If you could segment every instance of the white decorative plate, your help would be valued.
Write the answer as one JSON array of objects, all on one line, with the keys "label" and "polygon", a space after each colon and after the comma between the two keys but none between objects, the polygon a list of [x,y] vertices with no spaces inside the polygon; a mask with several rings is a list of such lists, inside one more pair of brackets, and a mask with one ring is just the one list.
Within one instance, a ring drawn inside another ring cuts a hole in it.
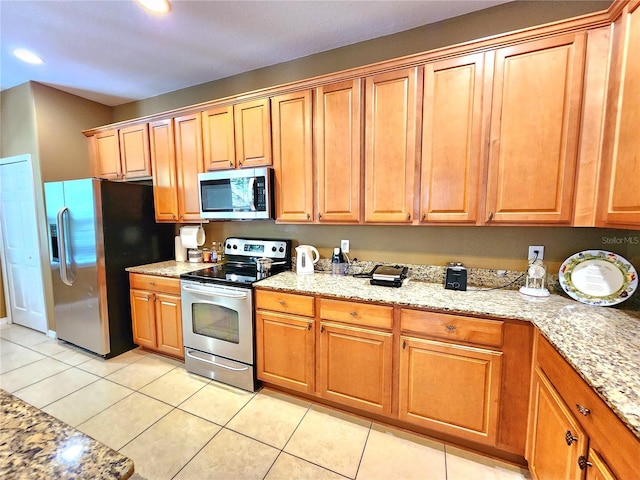
[{"label": "white decorative plate", "polygon": [[559,276],[560,285],[569,296],[583,303],[602,306],[611,306],[622,302],[631,296],[635,291],[638,285],[638,275],[633,265],[624,258],[612,252],[597,250],[590,250],[577,253],[566,259],[560,267]]}]

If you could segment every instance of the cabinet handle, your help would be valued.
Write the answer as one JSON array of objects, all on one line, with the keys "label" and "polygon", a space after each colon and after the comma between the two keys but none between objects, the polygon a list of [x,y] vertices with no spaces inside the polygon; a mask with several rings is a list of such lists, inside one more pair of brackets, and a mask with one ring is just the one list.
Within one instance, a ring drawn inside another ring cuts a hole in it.
[{"label": "cabinet handle", "polygon": [[565,435],[565,439],[568,446],[571,446],[573,443],[578,441],[578,438],[574,436],[570,430],[567,430],[566,434]]},{"label": "cabinet handle", "polygon": [[244,162],[240,161],[238,162],[241,167],[243,164],[243,163]]},{"label": "cabinet handle", "polygon": [[321,213],[318,214],[318,219],[321,219],[322,217]]},{"label": "cabinet handle", "polygon": [[590,409],[583,406],[579,404],[576,404],[576,409],[577,407],[578,412],[584,416],[588,416],[591,412]]},{"label": "cabinet handle", "polygon": [[407,216],[407,220],[411,220],[411,213],[408,213]]},{"label": "cabinet handle", "polygon": [[229,161],[230,167],[233,167],[233,162],[231,161]]},{"label": "cabinet handle", "polygon": [[426,221],[426,213],[423,213],[421,218],[423,222],[425,219]]},{"label": "cabinet handle", "polygon": [[176,218],[175,214],[172,214],[172,219],[175,220],[176,220]]},{"label": "cabinet handle", "polygon": [[494,213],[493,212],[489,212],[488,221],[492,221],[494,217]]},{"label": "cabinet handle", "polygon": [[406,340],[403,340],[402,347],[403,350],[406,349]]},{"label": "cabinet handle", "polygon": [[323,333],[324,331],[324,326],[321,326],[320,329],[320,333]]},{"label": "cabinet handle", "polygon": [[310,214],[308,212],[306,215],[307,220],[311,219],[310,218]]},{"label": "cabinet handle", "polygon": [[281,299],[278,303],[282,306],[287,306],[287,305],[286,301],[282,300]]},{"label": "cabinet handle", "polygon": [[153,281],[151,281],[150,280],[149,285],[155,286],[157,284]]},{"label": "cabinet handle", "polygon": [[308,323],[308,328],[306,328],[310,331],[312,327],[311,323]]},{"label": "cabinet handle", "polygon": [[359,314],[355,311],[351,311],[353,312],[350,312],[350,315],[353,317],[357,317],[358,315]]},{"label": "cabinet handle", "polygon": [[587,468],[587,467],[591,467],[592,465],[587,459],[584,455],[580,455],[578,459],[578,463],[580,470],[583,470]]},{"label": "cabinet handle", "polygon": [[451,332],[455,331],[456,329],[457,328],[453,325],[449,324],[450,325],[446,325],[445,328]]}]

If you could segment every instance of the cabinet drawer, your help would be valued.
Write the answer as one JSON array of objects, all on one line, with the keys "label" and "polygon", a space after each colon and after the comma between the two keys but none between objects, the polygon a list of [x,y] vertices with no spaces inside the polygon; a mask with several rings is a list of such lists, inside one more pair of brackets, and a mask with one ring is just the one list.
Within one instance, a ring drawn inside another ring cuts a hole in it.
[{"label": "cabinet drawer", "polygon": [[320,317],[324,320],[332,320],[345,323],[387,329],[391,329],[393,322],[393,307],[389,307],[369,304],[327,299],[320,299]]},{"label": "cabinet drawer", "polygon": [[130,289],[148,290],[165,293],[180,295],[180,282],[178,278],[149,275],[142,274],[130,273]]},{"label": "cabinet drawer", "polygon": [[256,308],[307,316],[314,317],[314,297],[273,291],[266,291],[257,289],[256,292]]},{"label": "cabinet drawer", "polygon": [[433,337],[450,340],[496,347],[502,346],[503,338],[503,321],[487,320],[448,314],[402,309],[401,314],[401,330],[419,333]]},{"label": "cabinet drawer", "polygon": [[597,450],[607,464],[615,473],[618,478],[633,478],[632,472],[640,472],[640,440],[634,435],[605,403],[564,359],[547,340],[538,333],[536,361],[558,392],[578,422],[584,429],[590,438],[590,446]]}]

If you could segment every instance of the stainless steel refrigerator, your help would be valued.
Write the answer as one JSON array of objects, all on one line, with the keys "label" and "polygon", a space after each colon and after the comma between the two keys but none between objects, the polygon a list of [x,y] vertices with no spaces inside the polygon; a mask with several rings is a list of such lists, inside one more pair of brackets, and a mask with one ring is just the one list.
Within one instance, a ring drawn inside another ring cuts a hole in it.
[{"label": "stainless steel refrigerator", "polygon": [[157,224],[155,220],[152,186],[138,183],[115,182],[92,178],[59,182],[44,183],[46,209],[50,244],[50,260],[53,288],[55,327],[58,338],[108,358],[134,348],[130,305],[128,267],[171,259],[174,253],[174,226],[170,224]]}]

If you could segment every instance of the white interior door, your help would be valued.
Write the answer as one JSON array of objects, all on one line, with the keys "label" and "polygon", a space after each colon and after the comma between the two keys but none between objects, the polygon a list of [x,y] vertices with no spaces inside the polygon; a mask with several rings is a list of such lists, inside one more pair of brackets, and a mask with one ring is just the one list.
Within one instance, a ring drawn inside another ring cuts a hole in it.
[{"label": "white interior door", "polygon": [[0,159],[0,229],[3,253],[3,263],[8,300],[7,310],[12,322],[43,332],[47,332],[47,323],[41,259],[38,247],[39,243],[33,174],[30,155],[24,155],[15,157]]}]

